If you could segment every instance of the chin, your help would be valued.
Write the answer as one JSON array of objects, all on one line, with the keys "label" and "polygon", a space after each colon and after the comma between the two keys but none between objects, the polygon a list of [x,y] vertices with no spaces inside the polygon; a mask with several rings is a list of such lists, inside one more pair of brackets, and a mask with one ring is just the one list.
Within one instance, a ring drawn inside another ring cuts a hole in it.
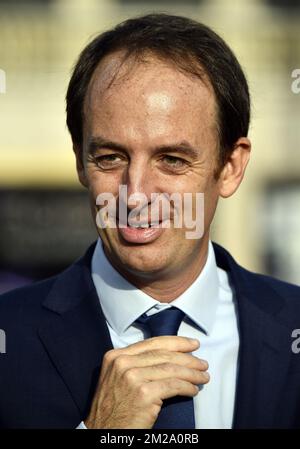
[{"label": "chin", "polygon": [[169,264],[167,254],[163,253],[162,256],[162,250],[158,248],[150,248],[150,246],[143,245],[143,246],[128,247],[122,248],[120,247],[116,248],[116,256],[120,261],[123,266],[130,272],[134,273],[147,274],[152,274],[163,271]]}]

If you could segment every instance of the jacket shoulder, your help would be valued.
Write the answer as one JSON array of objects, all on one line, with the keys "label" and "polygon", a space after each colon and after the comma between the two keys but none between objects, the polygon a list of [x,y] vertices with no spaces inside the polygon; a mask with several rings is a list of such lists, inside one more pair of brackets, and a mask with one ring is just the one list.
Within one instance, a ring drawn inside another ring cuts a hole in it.
[{"label": "jacket shoulder", "polygon": [[40,307],[43,301],[50,291],[54,283],[56,282],[58,275],[24,286],[14,289],[0,295],[0,314],[1,320],[6,317],[10,316],[11,313],[15,315],[15,314],[24,310],[28,310],[29,313],[32,312],[32,309]]},{"label": "jacket shoulder", "polygon": [[[31,320],[35,316],[35,321],[39,317],[43,310],[43,306],[52,293],[52,301],[58,303],[58,307],[52,309],[58,312],[62,310],[65,301],[65,306],[68,307],[68,300],[74,296],[78,296],[77,288],[80,281],[84,276],[89,278],[86,273],[90,274],[90,262],[95,246],[94,242],[87,250],[84,255],[76,260],[64,270],[56,275],[40,281],[35,282],[29,285],[15,289],[0,295],[0,329],[3,322],[10,323],[19,319],[26,317]],[[63,302],[61,298],[65,298]]]},{"label": "jacket shoulder", "polygon": [[291,319],[293,314],[299,316],[300,310],[300,286],[275,278],[271,276],[253,272],[241,267],[241,271],[242,271],[248,287],[247,288],[252,291],[253,296],[260,297],[260,302],[267,302],[274,301],[274,297],[280,297],[284,302],[285,311],[290,314]]},{"label": "jacket shoulder", "polygon": [[280,294],[285,297],[285,295],[298,297],[300,300],[300,286],[295,284],[284,281],[268,275],[264,275],[259,273],[252,272],[244,269],[250,276],[254,280],[256,279],[264,282],[274,289]]},{"label": "jacket shoulder", "polygon": [[237,263],[228,251],[218,244],[213,243],[217,261],[217,265],[233,275],[236,281],[243,290],[253,295],[253,297],[261,297],[261,295],[265,295],[267,297],[279,296],[289,302],[289,301],[300,305],[300,286],[295,284],[284,281],[271,276],[248,270]]}]

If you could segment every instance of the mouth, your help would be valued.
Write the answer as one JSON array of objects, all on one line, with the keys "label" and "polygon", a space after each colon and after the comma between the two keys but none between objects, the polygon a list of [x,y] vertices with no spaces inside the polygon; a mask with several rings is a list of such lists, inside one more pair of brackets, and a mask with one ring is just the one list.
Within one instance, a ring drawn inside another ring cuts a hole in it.
[{"label": "mouth", "polygon": [[133,223],[131,220],[130,224],[122,225],[122,227],[119,226],[119,221],[117,221],[117,227],[119,234],[126,242],[134,243],[139,244],[145,244],[150,243],[158,239],[165,230],[162,226],[163,221],[155,222],[157,223],[141,222],[137,222]]},{"label": "mouth", "polygon": [[140,228],[148,228],[159,227],[159,226],[162,222],[163,221],[154,222],[156,223],[148,222],[133,222],[131,221],[127,226],[139,229]]}]

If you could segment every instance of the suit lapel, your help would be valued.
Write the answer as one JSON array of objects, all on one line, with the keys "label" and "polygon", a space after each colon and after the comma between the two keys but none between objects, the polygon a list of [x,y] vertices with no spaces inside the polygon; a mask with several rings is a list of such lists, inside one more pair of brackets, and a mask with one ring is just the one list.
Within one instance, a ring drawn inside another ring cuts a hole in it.
[{"label": "suit lapel", "polygon": [[216,254],[217,264],[228,272],[235,296],[237,310],[240,344],[234,415],[233,420],[233,428],[245,428],[274,427],[276,418],[275,413],[280,405],[280,393],[287,378],[291,351],[290,346],[290,333],[288,329],[281,321],[281,312],[285,301],[260,277],[256,276],[240,267],[224,249],[214,244]]},{"label": "suit lapel", "polygon": [[44,303],[44,307],[48,309],[49,313],[45,314],[45,320],[39,328],[39,335],[52,361],[78,407],[83,418],[87,415],[98,379],[104,353],[113,348],[109,333],[99,300],[90,275],[90,262],[94,248],[94,244],[88,251],[85,256],[58,277]]}]

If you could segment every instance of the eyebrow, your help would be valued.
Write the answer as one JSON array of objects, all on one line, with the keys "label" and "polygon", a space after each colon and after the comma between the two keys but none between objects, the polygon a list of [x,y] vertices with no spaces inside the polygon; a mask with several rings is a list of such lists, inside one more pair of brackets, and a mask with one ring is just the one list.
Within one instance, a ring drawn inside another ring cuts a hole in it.
[{"label": "eyebrow", "polygon": [[[199,158],[199,151],[195,148],[187,141],[183,140],[183,141],[166,145],[162,145],[155,148],[154,152],[157,154],[168,152],[173,152],[180,153],[184,155],[189,156],[195,159]],[[128,152],[128,148],[125,146],[116,142],[111,141],[99,136],[95,137],[92,137],[88,145],[88,152],[93,155],[98,149],[105,148],[119,151]]]}]

